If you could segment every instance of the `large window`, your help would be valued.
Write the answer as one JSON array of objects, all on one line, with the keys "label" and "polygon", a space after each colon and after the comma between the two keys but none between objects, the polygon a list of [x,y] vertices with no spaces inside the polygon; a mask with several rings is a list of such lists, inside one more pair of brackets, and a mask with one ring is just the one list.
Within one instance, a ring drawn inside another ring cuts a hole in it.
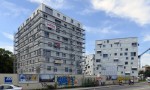
[{"label": "large window", "polygon": [[51,71],[49,70],[51,70],[51,66],[47,66],[47,70]]},{"label": "large window", "polygon": [[108,54],[103,54],[103,58],[107,58],[108,56]]},{"label": "large window", "polygon": [[131,56],[136,56],[136,52],[131,52]]},{"label": "large window", "polygon": [[68,67],[65,67],[65,72],[68,72],[69,71]]},{"label": "large window", "polygon": [[101,60],[100,59],[96,59],[96,62],[100,62]]}]

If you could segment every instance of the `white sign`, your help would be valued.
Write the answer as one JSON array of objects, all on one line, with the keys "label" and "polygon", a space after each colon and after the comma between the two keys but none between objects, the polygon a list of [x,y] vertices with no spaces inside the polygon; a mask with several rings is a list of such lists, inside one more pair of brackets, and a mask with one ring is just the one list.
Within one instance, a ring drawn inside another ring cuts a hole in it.
[{"label": "white sign", "polygon": [[63,60],[55,60],[55,63],[59,64],[63,63]]},{"label": "white sign", "polygon": [[55,30],[56,30],[56,28],[55,24],[54,24],[50,22],[46,22],[46,26]]}]

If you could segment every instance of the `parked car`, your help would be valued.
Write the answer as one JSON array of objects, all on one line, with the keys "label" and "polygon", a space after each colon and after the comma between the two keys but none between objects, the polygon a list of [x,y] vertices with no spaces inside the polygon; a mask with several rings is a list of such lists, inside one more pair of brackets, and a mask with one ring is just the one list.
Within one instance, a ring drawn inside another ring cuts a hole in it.
[{"label": "parked car", "polygon": [[148,83],[150,83],[150,79],[146,79]]},{"label": "parked car", "polygon": [[23,90],[22,87],[16,85],[8,84],[1,84],[0,86],[0,90]]}]

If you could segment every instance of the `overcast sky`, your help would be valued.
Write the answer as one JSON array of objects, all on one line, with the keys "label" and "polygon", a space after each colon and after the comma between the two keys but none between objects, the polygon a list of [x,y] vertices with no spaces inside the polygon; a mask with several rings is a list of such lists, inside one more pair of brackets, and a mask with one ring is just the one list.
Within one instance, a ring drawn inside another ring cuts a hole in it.
[{"label": "overcast sky", "polygon": [[[40,3],[44,3],[57,10],[79,21],[84,25],[84,29],[86,30],[86,52],[87,54],[94,53],[95,44],[95,40],[108,39],[117,38],[134,37],[138,37],[139,43],[140,44],[139,49],[139,54],[140,54],[150,47],[150,0],[0,0],[0,31],[1,29],[0,36],[0,47],[9,50],[13,51],[13,35],[17,30],[18,27],[24,22],[39,5]],[[149,52],[142,56],[142,65],[149,64],[150,64],[150,50]]]}]

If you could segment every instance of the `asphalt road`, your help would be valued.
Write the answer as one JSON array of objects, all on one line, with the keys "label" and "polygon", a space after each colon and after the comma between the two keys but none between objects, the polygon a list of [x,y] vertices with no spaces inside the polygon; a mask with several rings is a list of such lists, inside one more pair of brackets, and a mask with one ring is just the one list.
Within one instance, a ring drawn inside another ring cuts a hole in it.
[{"label": "asphalt road", "polygon": [[[117,85],[103,86],[95,87],[91,87],[87,88],[89,87],[83,88],[79,88],[69,89],[65,89],[66,90],[150,90],[150,84],[146,83],[137,83],[133,85],[123,84],[125,85]],[[65,90],[63,89],[61,89],[61,90]]]}]

